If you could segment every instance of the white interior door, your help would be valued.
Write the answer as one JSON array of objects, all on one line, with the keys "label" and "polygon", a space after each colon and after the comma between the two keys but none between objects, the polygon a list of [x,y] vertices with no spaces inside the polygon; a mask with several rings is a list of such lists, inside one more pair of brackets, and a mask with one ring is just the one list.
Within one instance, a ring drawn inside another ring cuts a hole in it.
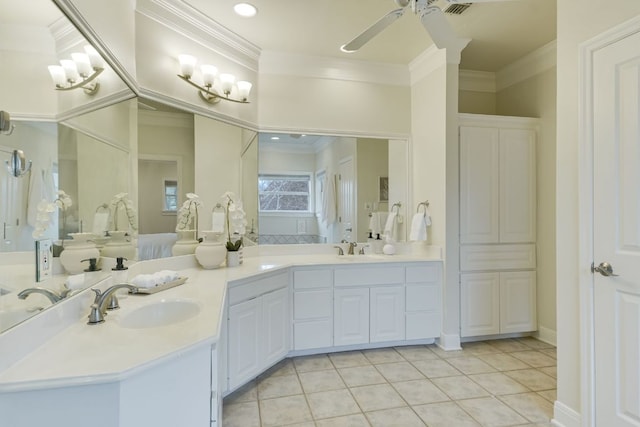
[{"label": "white interior door", "polygon": [[[595,426],[640,426],[640,188],[640,34],[636,33],[596,51],[593,57],[593,110],[594,206],[593,212],[594,262],[603,271],[594,273],[595,385]],[[615,276],[611,275],[602,263],[609,263]]]},{"label": "white interior door", "polygon": [[341,229],[341,235],[339,240],[345,239],[350,242],[355,241],[357,234],[355,217],[355,178],[353,158],[349,157],[341,160],[339,164],[338,199],[338,218]]}]

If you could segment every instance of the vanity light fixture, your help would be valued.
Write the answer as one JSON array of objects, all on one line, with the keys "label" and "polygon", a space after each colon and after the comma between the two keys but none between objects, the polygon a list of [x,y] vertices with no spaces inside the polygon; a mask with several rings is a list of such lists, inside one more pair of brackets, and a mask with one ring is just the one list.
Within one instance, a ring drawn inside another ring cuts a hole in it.
[{"label": "vanity light fixture", "polygon": [[249,103],[247,99],[252,86],[251,82],[245,81],[236,81],[235,75],[222,73],[218,75],[218,69],[212,65],[202,65],[201,70],[203,85],[199,85],[191,80],[194,73],[197,60],[193,55],[179,55],[181,74],[177,74],[179,78],[198,89],[200,98],[211,104],[216,104],[222,99],[238,103]]},{"label": "vanity light fixture", "polygon": [[104,71],[102,58],[92,46],[88,45],[84,47],[85,53],[71,53],[72,59],[66,59],[60,60],[60,65],[50,65],[48,68],[52,79],[55,85],[56,90],[70,90],[82,88],[87,95],[94,95],[99,90],[99,82],[95,79]]}]

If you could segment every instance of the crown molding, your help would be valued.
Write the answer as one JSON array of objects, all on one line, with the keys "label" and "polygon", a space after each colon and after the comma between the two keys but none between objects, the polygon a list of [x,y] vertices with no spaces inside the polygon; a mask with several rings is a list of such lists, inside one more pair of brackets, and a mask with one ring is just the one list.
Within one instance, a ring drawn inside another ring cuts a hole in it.
[{"label": "crown molding", "polygon": [[138,125],[153,126],[160,126],[191,129],[194,127],[192,114],[161,111],[147,111],[138,109]]},{"label": "crown molding", "polygon": [[79,45],[88,43],[72,23],[65,17],[62,17],[49,25],[49,30],[55,42],[56,53],[72,51]]},{"label": "crown molding", "polygon": [[281,75],[364,82],[402,86],[409,86],[409,74],[406,66],[401,65],[346,59],[287,53],[283,52],[263,50],[259,61],[260,75]]},{"label": "crown molding", "polygon": [[496,91],[496,74],[493,72],[478,71],[470,70],[459,70],[459,90],[464,91],[495,93]]},{"label": "crown molding", "polygon": [[433,44],[409,63],[410,80],[412,86],[430,74],[435,70],[446,64],[454,64],[459,65],[461,60],[461,53],[471,40],[467,38],[461,38],[457,40],[457,46],[445,49],[439,49]]},{"label": "crown molding", "polygon": [[179,0],[137,0],[136,5],[136,12],[163,25],[201,45],[205,46],[218,54],[251,70],[257,72],[261,49],[223,26],[198,10]]},{"label": "crown molding", "polygon": [[496,72],[496,90],[499,91],[513,85],[528,79],[543,72],[556,67],[557,61],[557,42],[555,40],[530,53]]}]

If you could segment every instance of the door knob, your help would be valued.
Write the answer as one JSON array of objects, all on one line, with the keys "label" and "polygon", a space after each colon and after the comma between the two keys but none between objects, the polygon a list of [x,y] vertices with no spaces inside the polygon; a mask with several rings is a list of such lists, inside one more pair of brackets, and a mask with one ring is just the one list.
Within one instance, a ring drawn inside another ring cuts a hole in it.
[{"label": "door knob", "polygon": [[591,268],[591,272],[593,273],[597,272],[604,276],[608,277],[613,276],[617,276],[619,275],[613,273],[613,268],[610,263],[605,262],[603,262],[596,266],[592,263]]}]

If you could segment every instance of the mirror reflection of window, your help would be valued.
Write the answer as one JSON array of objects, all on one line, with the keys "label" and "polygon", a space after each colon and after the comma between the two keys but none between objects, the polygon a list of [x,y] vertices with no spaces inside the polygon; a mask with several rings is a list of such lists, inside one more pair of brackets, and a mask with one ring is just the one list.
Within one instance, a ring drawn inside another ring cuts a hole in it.
[{"label": "mirror reflection of window", "polygon": [[177,212],[178,199],[178,195],[177,180],[164,180],[164,204],[163,211],[168,212]]},{"label": "mirror reflection of window", "polygon": [[311,174],[299,175],[301,174],[294,175],[280,174],[276,175],[260,174],[258,182],[259,194],[259,210],[262,212],[312,212],[311,199]]}]

